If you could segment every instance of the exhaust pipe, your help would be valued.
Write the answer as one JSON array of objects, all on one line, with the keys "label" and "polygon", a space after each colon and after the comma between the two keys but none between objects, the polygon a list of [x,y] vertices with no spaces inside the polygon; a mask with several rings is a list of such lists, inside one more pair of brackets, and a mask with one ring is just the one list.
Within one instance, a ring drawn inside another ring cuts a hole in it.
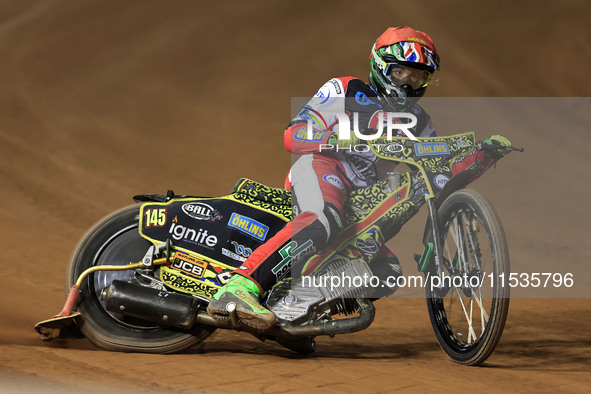
[{"label": "exhaust pipe", "polygon": [[282,327],[283,330],[294,336],[308,336],[327,335],[332,337],[338,334],[342,334],[351,333],[363,330],[371,325],[375,317],[375,308],[372,302],[366,299],[357,299],[359,316],[344,319],[324,321],[325,322],[317,322],[306,325],[286,327]]},{"label": "exhaust pipe", "polygon": [[[322,321],[300,326],[275,326],[264,332],[269,335],[302,337],[311,336],[327,335],[332,337],[338,334],[343,334],[356,332],[364,329],[370,326],[375,317],[375,307],[371,301],[367,299],[357,299],[359,316],[343,319],[336,320]],[[235,329],[239,328],[246,331],[251,331],[247,326],[234,326],[231,321],[218,321],[214,319],[205,312],[199,311],[195,323],[222,328]]]},{"label": "exhaust pipe", "polygon": [[106,309],[109,311],[171,326],[186,329],[191,328],[195,323],[198,307],[198,300],[193,297],[167,291],[163,291],[118,280],[114,280],[110,286],[104,290],[101,296],[102,300],[106,301]]},{"label": "exhaust pipe", "polygon": [[[199,301],[193,297],[173,292],[163,291],[118,280],[114,280],[110,286],[104,290],[100,298],[106,302],[106,309],[109,311],[183,329],[189,329],[196,324],[200,324],[222,328],[239,328],[233,326],[231,322],[216,321],[204,311],[198,311]],[[357,299],[359,316],[351,318],[318,322],[302,326],[276,326],[265,332],[270,335],[309,336],[327,335],[331,336],[359,331],[369,327],[375,318],[375,307],[371,301],[364,299]],[[239,327],[247,331],[248,327]]]}]

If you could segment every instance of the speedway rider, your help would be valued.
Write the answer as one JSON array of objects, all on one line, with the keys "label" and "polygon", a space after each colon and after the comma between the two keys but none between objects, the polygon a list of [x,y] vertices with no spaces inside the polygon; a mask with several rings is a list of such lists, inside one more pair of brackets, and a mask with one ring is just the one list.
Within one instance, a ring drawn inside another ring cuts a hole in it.
[{"label": "speedway rider", "polygon": [[[234,303],[237,317],[247,326],[263,331],[277,323],[274,314],[260,305],[259,298],[280,279],[272,272],[280,263],[285,264],[284,257],[279,252],[294,240],[298,246],[308,244],[287,263],[293,268],[326,247],[342,230],[344,201],[351,190],[378,182],[378,158],[368,149],[351,149],[364,142],[352,131],[348,140],[339,140],[337,112],[358,115],[358,129],[361,134],[372,134],[381,126],[378,121],[386,119],[385,112],[410,113],[416,116],[417,122],[411,133],[417,137],[431,137],[436,135],[430,118],[416,102],[425,92],[440,62],[433,40],[426,33],[407,27],[387,28],[371,48],[369,84],[353,77],[333,78],[322,86],[316,95],[290,123],[284,134],[285,148],[293,154],[302,155],[291,168],[291,187],[295,218],[273,237],[254,251],[251,255],[236,271],[228,283],[217,291],[207,309],[208,313],[217,320],[229,320],[228,304]],[[370,266],[380,277],[401,275],[401,268],[396,256],[382,245]],[[483,172],[503,154],[499,151],[491,155],[478,151],[457,160],[452,168],[454,174],[476,165]],[[501,136],[493,136],[483,142],[500,147],[511,147],[509,140]],[[312,120],[314,131],[312,140],[307,134],[308,120]]]}]

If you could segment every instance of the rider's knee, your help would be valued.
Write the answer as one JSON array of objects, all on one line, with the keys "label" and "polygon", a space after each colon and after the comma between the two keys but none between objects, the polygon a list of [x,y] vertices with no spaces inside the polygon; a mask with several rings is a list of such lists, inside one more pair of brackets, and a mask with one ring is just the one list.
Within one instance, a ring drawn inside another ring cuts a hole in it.
[{"label": "rider's knee", "polygon": [[316,218],[300,232],[297,238],[302,238],[311,239],[317,251],[324,249],[341,231],[343,220],[340,211],[332,204],[327,201],[324,205],[324,209],[320,212],[306,212],[306,214],[313,214]]},{"label": "rider's knee", "polygon": [[372,289],[370,298],[374,299],[383,298],[392,295],[398,288],[398,283],[399,279],[402,275],[402,268],[398,259],[396,256],[384,247],[369,265],[373,275],[379,279],[379,286]]}]

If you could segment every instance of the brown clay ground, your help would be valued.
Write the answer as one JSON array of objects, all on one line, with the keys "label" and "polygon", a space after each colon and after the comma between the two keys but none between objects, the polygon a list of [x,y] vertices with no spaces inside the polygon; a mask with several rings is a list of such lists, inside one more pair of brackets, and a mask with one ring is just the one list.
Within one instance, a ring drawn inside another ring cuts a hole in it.
[{"label": "brown clay ground", "polygon": [[[589,101],[577,100],[566,132],[564,124],[546,125],[560,117],[550,112],[535,115],[530,127],[512,128],[508,121],[480,133],[502,132],[528,151],[523,155],[512,154],[473,186],[493,201],[505,225],[514,267],[523,272],[576,272],[577,292],[539,293],[553,298],[513,299],[505,333],[494,355],[480,369],[454,365],[439,348],[429,325],[424,299],[410,298],[384,299],[377,304],[377,321],[367,330],[353,335],[319,339],[317,354],[300,359],[273,344],[261,343],[245,334],[219,331],[199,347],[177,355],[122,354],[97,350],[86,339],[41,342],[32,330],[33,324],[58,312],[64,300],[63,285],[68,258],[80,237],[93,222],[130,202],[132,194],[173,189],[180,193],[223,195],[243,175],[279,187],[291,161],[282,146],[282,130],[290,116],[290,97],[311,96],[329,77],[347,75],[367,76],[367,54],[372,41],[389,25],[407,24],[429,32],[436,40],[444,62],[440,86],[429,91],[431,96],[451,97],[590,96],[590,7],[588,1],[506,1],[483,4],[466,1],[280,2],[223,2],[218,5],[203,1],[4,1],[0,6],[0,118],[0,237],[3,251],[0,292],[0,392],[278,392],[301,391],[340,392],[437,392],[446,391],[529,392],[587,392],[591,391],[589,279],[584,274],[589,254]],[[416,218],[393,243],[407,273],[415,272],[410,255],[420,249],[421,220]]]}]

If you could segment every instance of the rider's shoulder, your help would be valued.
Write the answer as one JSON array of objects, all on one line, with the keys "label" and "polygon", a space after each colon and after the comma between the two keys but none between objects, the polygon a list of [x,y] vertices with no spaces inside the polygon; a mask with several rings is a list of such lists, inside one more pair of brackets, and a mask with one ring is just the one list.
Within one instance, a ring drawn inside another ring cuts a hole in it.
[{"label": "rider's shoulder", "polygon": [[411,112],[415,115],[419,117],[429,117],[428,113],[427,113],[423,107],[418,104],[414,104],[410,109]]},{"label": "rider's shoulder", "polygon": [[358,78],[350,76],[344,77],[336,77],[329,80],[321,87],[319,91],[325,91],[325,94],[331,93],[331,96],[342,96],[342,97],[350,95],[351,93],[355,94],[355,93],[360,91],[366,93],[366,95],[371,96],[375,95],[367,83]]},{"label": "rider's shoulder", "polygon": [[409,109],[417,118],[417,130],[421,130],[420,131],[418,136],[423,137],[433,137],[437,135],[436,131],[431,118],[427,112],[419,104],[415,104]]}]

